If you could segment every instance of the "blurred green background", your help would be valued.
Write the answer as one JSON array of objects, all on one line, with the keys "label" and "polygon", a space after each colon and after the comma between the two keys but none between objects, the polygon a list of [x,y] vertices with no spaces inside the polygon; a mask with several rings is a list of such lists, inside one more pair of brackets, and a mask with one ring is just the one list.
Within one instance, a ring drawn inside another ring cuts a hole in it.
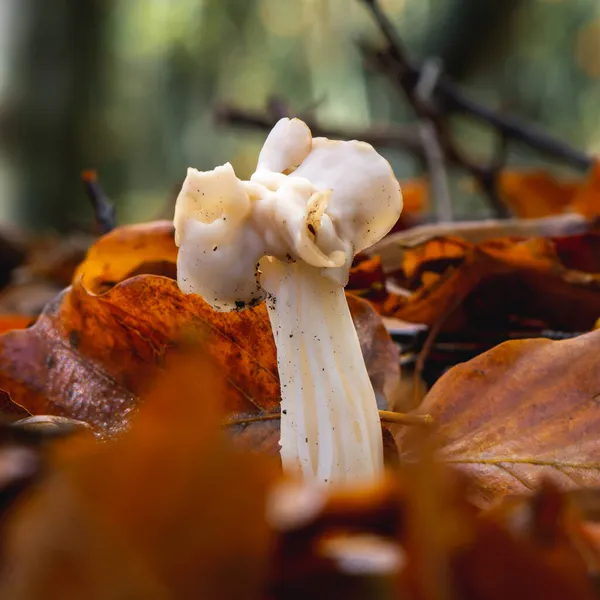
[{"label": "blurred green background", "polygon": [[[374,44],[381,38],[360,0],[0,0],[0,220],[38,228],[66,230],[91,222],[91,213],[79,177],[81,169],[96,168],[106,191],[117,205],[119,222],[144,221],[167,215],[187,166],[210,168],[229,160],[241,177],[249,176],[265,133],[242,131],[214,123],[213,109],[223,103],[262,111],[272,94],[285,98],[297,112],[311,108],[321,124],[354,129],[376,123],[410,122],[416,118],[399,93],[381,76],[367,70],[356,43],[359,39]],[[595,154],[600,148],[600,2],[596,0],[381,0],[413,58],[440,57],[448,73],[478,100],[496,108],[525,117],[579,148]],[[497,140],[489,128],[461,121],[454,123],[461,144],[479,157],[491,156]],[[458,217],[469,218],[486,215],[488,205],[457,175],[452,178],[452,197]],[[400,179],[421,174],[418,162],[407,152],[385,152]],[[535,152],[512,144],[508,163],[522,165],[545,163]]]}]

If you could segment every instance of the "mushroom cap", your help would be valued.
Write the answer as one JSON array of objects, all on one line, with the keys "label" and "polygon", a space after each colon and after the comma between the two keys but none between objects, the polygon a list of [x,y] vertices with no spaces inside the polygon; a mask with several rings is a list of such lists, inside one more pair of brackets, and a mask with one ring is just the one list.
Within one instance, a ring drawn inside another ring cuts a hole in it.
[{"label": "mushroom cap", "polygon": [[389,163],[368,144],[356,141],[332,141],[325,138],[312,138],[309,127],[298,119],[281,119],[269,134],[259,156],[257,170],[248,182],[239,181],[229,163],[206,173],[190,168],[177,200],[174,219],[176,244],[180,247],[178,258],[178,283],[183,292],[200,294],[216,310],[229,310],[260,302],[266,295],[259,282],[258,263],[263,256],[272,256],[284,260],[301,260],[321,270],[321,274],[342,286],[346,284],[353,256],[378,241],[391,230],[402,210],[402,195]]},{"label": "mushroom cap", "polygon": [[235,175],[233,168],[229,162],[210,171],[202,172],[192,168],[188,168],[186,178],[176,201],[174,218],[175,236],[175,242],[178,247],[187,226],[194,221],[209,224],[221,219],[227,214],[231,221],[244,219],[250,211],[250,200],[241,182]]},{"label": "mushroom cap", "polygon": [[179,247],[177,270],[178,285],[183,292],[200,294],[215,310],[228,311],[264,300],[265,294],[259,284],[258,262],[265,252],[264,243],[259,233],[250,225],[251,201],[245,188],[229,163],[206,173],[189,168],[188,174],[177,200],[174,221],[176,243]]},{"label": "mushroom cap", "polygon": [[310,152],[293,174],[307,179],[319,190],[332,190],[325,212],[331,219],[339,238],[351,243],[355,254],[377,242],[390,231],[399,218],[403,205],[403,200],[399,185],[388,162],[368,143],[356,141],[334,141],[323,138],[314,138]]},{"label": "mushroom cap", "polygon": [[267,137],[260,152],[257,164],[257,171],[265,170],[275,173],[286,173],[291,171],[303,162],[311,150],[312,142],[312,135],[308,126],[299,119],[282,118],[275,125]]}]

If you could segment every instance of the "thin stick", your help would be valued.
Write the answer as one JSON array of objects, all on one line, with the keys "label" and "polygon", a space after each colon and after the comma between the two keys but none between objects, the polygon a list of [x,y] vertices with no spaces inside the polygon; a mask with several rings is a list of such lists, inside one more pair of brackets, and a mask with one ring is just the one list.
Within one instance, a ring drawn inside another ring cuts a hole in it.
[{"label": "thin stick", "polygon": [[110,233],[116,226],[116,214],[115,207],[106,195],[98,182],[97,174],[95,170],[84,170],[81,175],[82,180],[84,183],[86,192],[93,208],[96,222],[102,234]]},{"label": "thin stick", "polygon": [[[420,415],[403,413],[391,411],[379,410],[379,414],[381,422],[389,424],[424,426],[431,426],[434,422],[433,417],[428,414]],[[281,412],[269,413],[261,415],[232,419],[225,422],[224,426],[244,425],[248,423],[275,420],[281,419]]]},{"label": "thin stick", "polygon": [[[501,114],[471,99],[447,78],[440,78],[435,90],[446,109],[480,120],[490,125],[507,137],[517,140],[549,156],[556,158],[581,169],[588,169],[593,163],[592,157],[562,141],[515,117]],[[396,74],[402,77],[404,85],[415,85],[420,78],[420,69],[409,61],[405,50],[389,18],[377,0],[361,0],[371,12],[388,45],[386,52],[396,65]]]},{"label": "thin stick", "polygon": [[[406,151],[419,158],[424,158],[420,134],[418,127],[397,125],[376,125],[364,129],[338,128],[324,126],[312,119],[299,115],[307,124],[315,136],[327,137],[331,139],[355,139],[363,141],[377,147],[386,147]],[[251,129],[261,130],[271,130],[280,117],[279,113],[273,115],[271,110],[260,112],[244,109],[229,105],[220,105],[213,110],[213,118],[219,123]],[[291,112],[286,116],[294,116]]]}]

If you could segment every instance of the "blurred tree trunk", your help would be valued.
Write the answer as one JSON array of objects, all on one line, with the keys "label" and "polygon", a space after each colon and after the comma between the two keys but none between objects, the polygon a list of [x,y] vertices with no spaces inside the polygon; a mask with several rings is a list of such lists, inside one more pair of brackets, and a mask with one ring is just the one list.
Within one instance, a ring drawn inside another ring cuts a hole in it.
[{"label": "blurred tree trunk", "polygon": [[98,161],[97,132],[103,85],[105,28],[112,0],[65,0],[54,2],[43,0],[25,0],[20,10],[27,11],[22,54],[20,58],[16,85],[19,97],[18,110],[17,156],[19,173],[19,211],[21,220],[31,226],[64,230],[70,228],[76,220],[76,214],[86,206],[79,175],[81,170],[94,165]]},{"label": "blurred tree trunk", "polygon": [[446,0],[443,4],[443,10],[432,18],[426,40],[427,55],[440,57],[443,61],[445,72],[455,80],[464,80],[480,69],[493,68],[497,62],[505,56],[512,42],[514,19],[518,9],[525,4],[528,0]]}]

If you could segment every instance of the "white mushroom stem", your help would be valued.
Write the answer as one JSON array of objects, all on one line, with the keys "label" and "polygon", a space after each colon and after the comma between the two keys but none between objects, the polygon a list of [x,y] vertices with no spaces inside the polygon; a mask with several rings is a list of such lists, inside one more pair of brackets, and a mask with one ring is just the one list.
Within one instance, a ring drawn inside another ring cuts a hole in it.
[{"label": "white mushroom stem", "polygon": [[342,142],[313,137],[308,127],[299,119],[281,119],[266,139],[251,181],[240,181],[229,163],[206,173],[190,169],[177,200],[174,219],[178,257],[178,283],[183,292],[199,294],[217,311],[240,310],[266,299],[277,348],[281,390],[281,457],[286,471],[294,471],[315,482],[335,484],[380,478],[383,468],[382,435],[376,401],[344,293],[354,255],[377,242],[390,231],[402,211],[402,194],[389,163],[369,145],[358,141]]},{"label": "white mushroom stem", "polygon": [[383,470],[383,454],[382,435],[377,404],[343,288],[322,275],[322,271],[301,261],[287,263],[272,258],[262,260],[263,286],[270,296],[267,305],[276,344],[281,388],[281,456],[284,469],[327,484],[337,484],[378,477]]}]

